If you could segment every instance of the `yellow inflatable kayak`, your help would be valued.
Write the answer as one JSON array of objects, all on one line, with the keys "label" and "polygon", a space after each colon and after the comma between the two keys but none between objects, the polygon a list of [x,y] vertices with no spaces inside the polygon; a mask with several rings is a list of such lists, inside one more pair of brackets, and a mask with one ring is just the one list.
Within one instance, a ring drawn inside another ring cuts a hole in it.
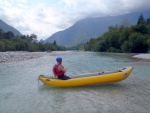
[{"label": "yellow inflatable kayak", "polygon": [[81,86],[96,84],[100,84],[116,82],[126,79],[129,75],[133,69],[133,67],[131,66],[127,67],[126,67],[118,70],[102,72],[100,73],[96,73],[84,74],[80,75],[68,76],[72,79],[65,80],[61,80],[56,78],[47,77],[43,75],[39,75],[39,80],[40,80],[45,84],[49,86],[64,87]]}]

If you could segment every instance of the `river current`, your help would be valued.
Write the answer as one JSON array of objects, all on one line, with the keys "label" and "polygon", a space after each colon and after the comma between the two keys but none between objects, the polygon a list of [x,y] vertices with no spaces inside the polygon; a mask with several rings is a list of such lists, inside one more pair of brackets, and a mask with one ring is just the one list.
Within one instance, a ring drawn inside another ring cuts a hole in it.
[{"label": "river current", "polygon": [[[149,85],[150,76],[149,72],[150,62],[134,59],[132,58],[132,54],[103,53],[89,52],[65,51],[67,52],[54,52],[50,53],[46,56],[37,59],[33,59],[24,61],[5,63],[0,63],[0,113],[113,113],[142,112],[146,113],[146,112],[150,111],[150,107],[149,105],[150,101],[150,97],[145,97],[150,95],[149,88]],[[134,69],[128,78],[121,82],[101,85],[94,85],[81,87],[59,88],[55,87],[51,87],[44,85],[39,81],[38,83],[38,76],[40,74],[49,76],[52,75],[52,66],[56,63],[55,59],[60,55],[63,59],[63,66],[68,68],[67,72],[66,74],[70,76],[77,74],[89,73],[96,72],[100,72],[110,70],[120,69],[130,65],[134,67]],[[148,88],[144,85],[148,85]]]}]

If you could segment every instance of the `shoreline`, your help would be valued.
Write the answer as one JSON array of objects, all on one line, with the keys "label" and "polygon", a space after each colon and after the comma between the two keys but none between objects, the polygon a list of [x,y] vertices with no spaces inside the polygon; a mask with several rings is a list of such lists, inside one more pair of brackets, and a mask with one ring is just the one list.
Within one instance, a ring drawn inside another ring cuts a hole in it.
[{"label": "shoreline", "polygon": [[33,59],[39,58],[44,56],[48,54],[47,52],[34,52],[20,51],[8,51],[6,52],[0,52],[0,63],[7,63],[12,62],[23,61]]},{"label": "shoreline", "polygon": [[[23,61],[33,59],[39,58],[44,56],[48,54],[50,52],[35,52],[21,51],[8,51],[6,52],[0,52],[0,63],[7,63],[12,62]],[[143,54],[137,54],[132,56],[132,58],[134,58],[146,60],[150,60],[150,53],[147,53]],[[56,54],[57,52],[56,53],[54,52],[51,53]]]}]

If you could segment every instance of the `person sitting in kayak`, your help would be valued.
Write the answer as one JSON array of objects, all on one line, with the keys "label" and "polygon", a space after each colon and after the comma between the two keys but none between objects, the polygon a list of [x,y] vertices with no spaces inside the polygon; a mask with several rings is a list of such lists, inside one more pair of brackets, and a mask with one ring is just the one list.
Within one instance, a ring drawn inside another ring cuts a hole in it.
[{"label": "person sitting in kayak", "polygon": [[65,68],[61,65],[62,63],[62,59],[63,58],[59,57],[57,59],[56,57],[57,64],[54,65],[53,70],[54,75],[58,77],[58,79],[66,80],[71,78],[65,75],[65,74],[67,70],[67,68]]}]

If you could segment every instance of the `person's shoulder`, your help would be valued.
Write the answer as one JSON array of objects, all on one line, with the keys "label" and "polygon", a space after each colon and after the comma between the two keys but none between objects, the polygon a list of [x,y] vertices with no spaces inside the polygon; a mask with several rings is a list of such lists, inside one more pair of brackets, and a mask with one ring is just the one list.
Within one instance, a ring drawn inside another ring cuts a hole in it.
[{"label": "person's shoulder", "polygon": [[63,67],[60,63],[59,67]]},{"label": "person's shoulder", "polygon": [[62,66],[60,63],[58,66]]}]

